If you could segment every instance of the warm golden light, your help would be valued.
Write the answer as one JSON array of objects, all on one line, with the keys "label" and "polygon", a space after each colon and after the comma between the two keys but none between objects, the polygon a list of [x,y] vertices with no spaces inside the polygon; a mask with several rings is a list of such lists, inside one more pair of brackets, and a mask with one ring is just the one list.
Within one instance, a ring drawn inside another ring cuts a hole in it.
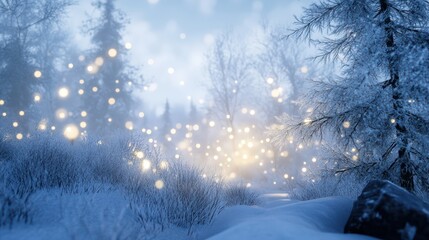
[{"label": "warm golden light", "polygon": [[142,165],[142,170],[145,171],[149,170],[151,167],[151,162],[147,159],[146,159],[142,160],[142,162],[141,167]]},{"label": "warm golden light", "polygon": [[162,189],[164,186],[164,182],[161,180],[157,180],[155,183],[155,187],[158,189]]},{"label": "warm golden light", "polygon": [[143,151],[136,151],[135,154],[137,158],[142,159],[146,156],[145,155]]},{"label": "warm golden light", "polygon": [[34,77],[36,78],[40,78],[42,76],[42,72],[38,70],[37,69],[34,73]]},{"label": "warm golden light", "polygon": [[350,122],[348,121],[344,121],[342,125],[343,127],[347,129],[348,128],[350,128]]},{"label": "warm golden light", "polygon": [[109,57],[113,58],[117,56],[118,53],[116,49],[112,48],[108,50],[108,53]]},{"label": "warm golden light", "polygon": [[18,140],[22,140],[23,138],[23,134],[22,133],[18,133],[16,136],[17,141]]},{"label": "warm golden light", "polygon": [[61,120],[66,118],[68,114],[67,110],[63,109],[58,109],[56,112],[56,116],[58,119],[62,119]]},{"label": "warm golden light", "polygon": [[69,92],[68,88],[64,87],[63,87],[58,90],[58,94],[61,98],[65,98],[69,96]]},{"label": "warm golden light", "polygon": [[115,98],[109,98],[108,101],[109,106],[110,105],[114,105],[116,102]]},{"label": "warm golden light", "polygon": [[128,120],[125,124],[125,128],[131,131],[132,129],[133,131],[134,127],[133,122],[129,121]]},{"label": "warm golden light", "polygon": [[80,134],[80,132],[77,126],[70,124],[65,127],[63,134],[66,138],[73,141],[74,140],[78,138]]},{"label": "warm golden light", "polygon": [[104,64],[104,59],[101,57],[97,57],[94,62],[95,64],[96,65],[100,67],[101,66]]}]

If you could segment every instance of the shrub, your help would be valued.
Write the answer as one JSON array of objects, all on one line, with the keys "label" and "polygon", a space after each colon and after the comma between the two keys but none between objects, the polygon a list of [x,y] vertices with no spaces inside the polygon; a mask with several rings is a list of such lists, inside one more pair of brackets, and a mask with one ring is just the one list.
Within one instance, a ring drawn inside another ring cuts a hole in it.
[{"label": "shrub", "polygon": [[13,224],[17,222],[23,222],[28,223],[31,219],[29,203],[29,199],[31,194],[28,193],[24,194],[13,194],[4,189],[0,191],[0,226],[7,226],[12,227]]},{"label": "shrub", "polygon": [[228,206],[237,205],[250,205],[248,206],[257,205],[259,202],[259,194],[250,190],[250,189],[245,186],[240,184],[241,185],[237,185],[229,186],[224,190],[224,198]]},{"label": "shrub", "polygon": [[[143,173],[137,173],[136,177],[128,187],[128,192],[137,218],[147,230],[162,230],[170,224],[188,229],[188,234],[192,233],[193,229],[196,225],[210,223],[217,214],[223,209],[224,205],[222,199],[222,184],[212,178],[202,178],[202,170],[180,163],[176,162],[169,164],[169,169],[159,170],[155,173],[151,172]],[[163,186],[155,186],[156,181],[162,181]]]},{"label": "shrub", "polygon": [[358,197],[365,185],[365,181],[360,181],[352,176],[349,175],[345,176],[327,176],[323,177],[316,181],[308,180],[289,180],[285,190],[288,192],[291,199],[300,200],[309,200],[319,198],[334,196],[340,196],[349,197],[354,199]]},{"label": "shrub", "polygon": [[70,187],[77,183],[81,174],[79,171],[79,166],[76,162],[70,149],[70,143],[62,139],[51,136],[50,138],[43,137],[37,138],[37,141],[33,139],[25,139],[18,143],[19,148],[17,148],[14,154],[10,173],[7,182],[15,187],[19,194],[29,193],[46,188],[60,188],[65,189]]}]

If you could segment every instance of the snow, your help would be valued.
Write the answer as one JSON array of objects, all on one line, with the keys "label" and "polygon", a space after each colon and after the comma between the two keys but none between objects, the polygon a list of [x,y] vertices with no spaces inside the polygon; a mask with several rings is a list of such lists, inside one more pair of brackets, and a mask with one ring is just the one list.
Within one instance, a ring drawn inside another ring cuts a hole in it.
[{"label": "snow", "polygon": [[32,206],[39,210],[35,212],[32,224],[15,224],[12,229],[4,228],[0,229],[0,236],[1,240],[48,239],[131,239],[152,237],[151,239],[163,240],[172,239],[210,239],[214,240],[243,239],[319,239],[340,240],[355,239],[374,239],[366,236],[351,234],[343,234],[342,231],[352,207],[353,201],[347,198],[335,197],[319,199],[308,201],[291,201],[286,194],[266,194],[261,197],[261,203],[257,206],[235,206],[226,208],[217,216],[212,224],[205,226],[199,226],[191,236],[186,235],[186,229],[178,228],[170,228],[161,233],[142,233],[139,226],[133,219],[132,214],[127,206],[127,202],[120,191],[111,191],[87,194],[63,193],[53,190],[48,191],[40,191],[32,197]]},{"label": "snow", "polygon": [[200,239],[222,240],[235,239],[265,239],[269,240],[284,239],[316,239],[320,240],[327,239],[332,240],[339,239],[343,240],[350,239],[375,239],[370,237],[353,234],[343,234],[343,229],[352,207],[353,201],[346,198],[336,197],[326,198],[300,202],[287,200],[282,195],[276,194],[264,195],[263,202],[260,206],[248,207],[250,206],[237,206],[226,209],[218,216],[212,225],[200,237]]}]

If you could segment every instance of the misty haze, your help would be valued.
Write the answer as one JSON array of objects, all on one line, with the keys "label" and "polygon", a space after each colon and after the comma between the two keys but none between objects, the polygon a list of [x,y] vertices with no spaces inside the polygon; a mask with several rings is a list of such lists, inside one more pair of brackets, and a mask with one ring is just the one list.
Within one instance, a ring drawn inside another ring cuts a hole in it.
[{"label": "misty haze", "polygon": [[0,0],[0,239],[429,239],[429,0],[229,0],[93,0]]}]

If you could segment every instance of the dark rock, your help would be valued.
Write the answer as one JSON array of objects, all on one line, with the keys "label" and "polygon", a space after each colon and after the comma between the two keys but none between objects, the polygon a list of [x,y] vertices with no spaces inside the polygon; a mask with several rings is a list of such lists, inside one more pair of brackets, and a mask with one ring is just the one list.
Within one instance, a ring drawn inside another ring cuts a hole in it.
[{"label": "dark rock", "polygon": [[355,233],[362,234],[384,239],[404,239],[429,240],[429,205],[404,189],[388,181],[380,181],[376,180],[369,183],[364,189],[361,194],[355,202],[350,216],[346,224],[345,229],[345,233]]}]

